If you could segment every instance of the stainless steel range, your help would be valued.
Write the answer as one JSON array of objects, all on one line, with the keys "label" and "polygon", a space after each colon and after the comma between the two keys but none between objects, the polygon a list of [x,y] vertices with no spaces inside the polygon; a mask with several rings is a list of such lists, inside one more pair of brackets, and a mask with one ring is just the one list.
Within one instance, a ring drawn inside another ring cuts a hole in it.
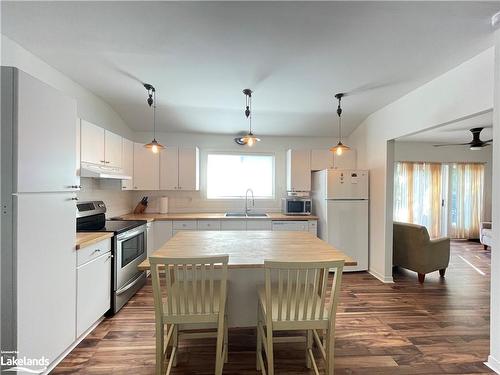
[{"label": "stainless steel range", "polygon": [[143,220],[130,221],[118,220],[105,220],[106,205],[101,201],[77,202],[77,231],[84,232],[113,232],[112,245],[112,249],[114,258],[113,262],[111,290],[112,297],[111,300],[110,313],[114,314],[120,310],[125,304],[146,282],[146,272],[138,270],[137,266],[147,258],[147,242],[146,227],[147,221]]}]

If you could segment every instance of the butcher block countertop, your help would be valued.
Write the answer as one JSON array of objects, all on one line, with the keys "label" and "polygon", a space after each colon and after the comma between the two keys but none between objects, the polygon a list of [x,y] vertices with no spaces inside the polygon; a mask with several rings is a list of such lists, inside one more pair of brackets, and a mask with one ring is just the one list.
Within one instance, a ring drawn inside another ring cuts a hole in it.
[{"label": "butcher block countertop", "polygon": [[163,221],[174,220],[288,220],[292,221],[301,220],[318,220],[318,217],[313,215],[285,215],[281,213],[267,213],[269,217],[226,217],[224,213],[170,213],[166,214],[154,213],[146,213],[144,214],[129,214],[117,217],[120,219],[125,220],[147,220],[148,222],[165,220]]},{"label": "butcher block countertop", "polygon": [[113,237],[113,233],[109,232],[76,232],[76,250],[83,248],[101,241]]},{"label": "butcher block countertop", "polygon": [[[262,268],[265,260],[304,261],[344,260],[346,266],[356,266],[357,262],[339,250],[307,232],[265,231],[181,231],[175,235],[159,249],[153,253],[151,257],[200,257],[212,255],[229,254],[228,268]],[[138,266],[140,270],[150,269],[149,260],[145,260]]]}]

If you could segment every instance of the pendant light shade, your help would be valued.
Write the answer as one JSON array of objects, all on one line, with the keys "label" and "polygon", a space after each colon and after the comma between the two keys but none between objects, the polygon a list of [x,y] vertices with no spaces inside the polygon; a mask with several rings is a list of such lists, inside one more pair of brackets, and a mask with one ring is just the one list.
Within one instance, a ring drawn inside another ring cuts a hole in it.
[{"label": "pendant light shade", "polygon": [[151,150],[153,153],[157,153],[162,150],[166,148],[156,140],[156,90],[152,85],[148,84],[144,84],[144,86],[148,92],[148,96],[147,101],[148,105],[153,107],[153,140],[149,143],[143,146]]},{"label": "pendant light shade", "polygon": [[246,98],[245,109],[245,115],[249,121],[249,131],[246,135],[242,137],[238,137],[234,139],[237,144],[242,145],[246,145],[251,147],[262,139],[256,137],[252,132],[252,114],[251,110],[252,90],[248,89],[244,89],[243,92]]},{"label": "pendant light shade", "polygon": [[346,95],[343,93],[339,93],[335,95],[335,97],[338,101],[337,113],[339,120],[338,124],[339,130],[338,144],[330,148],[330,151],[335,153],[335,154],[340,156],[341,155],[345,152],[351,150],[352,149],[348,146],[342,143],[342,119],[341,114],[342,116],[341,99]]}]

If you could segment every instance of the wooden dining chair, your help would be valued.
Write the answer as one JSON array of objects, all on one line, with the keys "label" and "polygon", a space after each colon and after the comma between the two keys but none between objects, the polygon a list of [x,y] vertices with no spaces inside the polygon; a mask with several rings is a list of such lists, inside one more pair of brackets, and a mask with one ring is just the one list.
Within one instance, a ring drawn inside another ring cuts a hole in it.
[{"label": "wooden dining chair", "polygon": [[[176,367],[179,336],[190,338],[196,338],[217,337],[216,348],[215,375],[222,375],[223,365],[227,360],[228,340],[226,306],[227,286],[227,273],[228,255],[197,258],[150,257],[155,310],[156,330],[156,375],[170,374],[172,366]],[[208,332],[188,333],[179,331],[180,325],[189,324],[207,324],[216,323],[216,333]],[[166,355],[169,350],[169,345],[172,347],[167,365],[165,366]]]},{"label": "wooden dining chair", "polygon": [[[257,360],[256,367],[266,375],[266,371],[262,351],[263,347],[267,360],[267,374],[274,375],[273,331],[306,330],[306,366],[314,369],[315,373],[320,374],[313,353],[313,338],[316,343],[325,362],[326,373],[330,375],[334,374],[334,341],[336,312],[339,299],[340,288],[344,261],[293,262],[265,261],[265,285],[258,290]],[[328,275],[333,269],[334,275],[330,293],[329,303],[326,302],[328,287]],[[280,342],[287,341],[287,338],[279,337]]]}]

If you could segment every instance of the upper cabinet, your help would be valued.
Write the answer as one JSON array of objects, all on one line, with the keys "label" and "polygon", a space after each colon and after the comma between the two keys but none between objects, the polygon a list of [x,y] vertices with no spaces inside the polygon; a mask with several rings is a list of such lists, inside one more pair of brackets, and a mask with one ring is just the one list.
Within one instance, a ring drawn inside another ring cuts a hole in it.
[{"label": "upper cabinet", "polygon": [[311,191],[311,154],[310,150],[288,150],[286,156],[287,191]]},{"label": "upper cabinet", "polygon": [[18,166],[14,181],[13,192],[58,192],[76,190],[80,183],[75,171],[76,109],[76,102],[59,91],[19,70],[14,68],[2,67],[2,82],[1,93],[2,115],[2,136],[6,141],[8,136],[12,137],[13,148],[2,146],[2,161],[12,158]]},{"label": "upper cabinet", "polygon": [[149,149],[145,148],[142,143],[134,143],[133,160],[133,182],[134,190],[159,190],[159,156],[163,151],[159,153],[154,153]]},{"label": "upper cabinet", "polygon": [[311,152],[311,171],[318,171],[320,170],[334,168],[334,155],[330,150],[326,149],[312,149]]},{"label": "upper cabinet", "polygon": [[199,190],[199,150],[197,147],[187,148],[167,147],[166,149],[160,152],[160,190]]},{"label": "upper cabinet", "polygon": [[123,138],[122,147],[122,162],[123,174],[128,176],[132,176],[132,179],[128,180],[121,180],[123,190],[129,190],[133,189],[134,185],[133,179],[134,165],[134,143],[127,139]]},{"label": "upper cabinet", "polygon": [[96,164],[106,165],[114,167],[122,167],[122,137],[106,130],[85,120],[81,120],[81,161]]}]

